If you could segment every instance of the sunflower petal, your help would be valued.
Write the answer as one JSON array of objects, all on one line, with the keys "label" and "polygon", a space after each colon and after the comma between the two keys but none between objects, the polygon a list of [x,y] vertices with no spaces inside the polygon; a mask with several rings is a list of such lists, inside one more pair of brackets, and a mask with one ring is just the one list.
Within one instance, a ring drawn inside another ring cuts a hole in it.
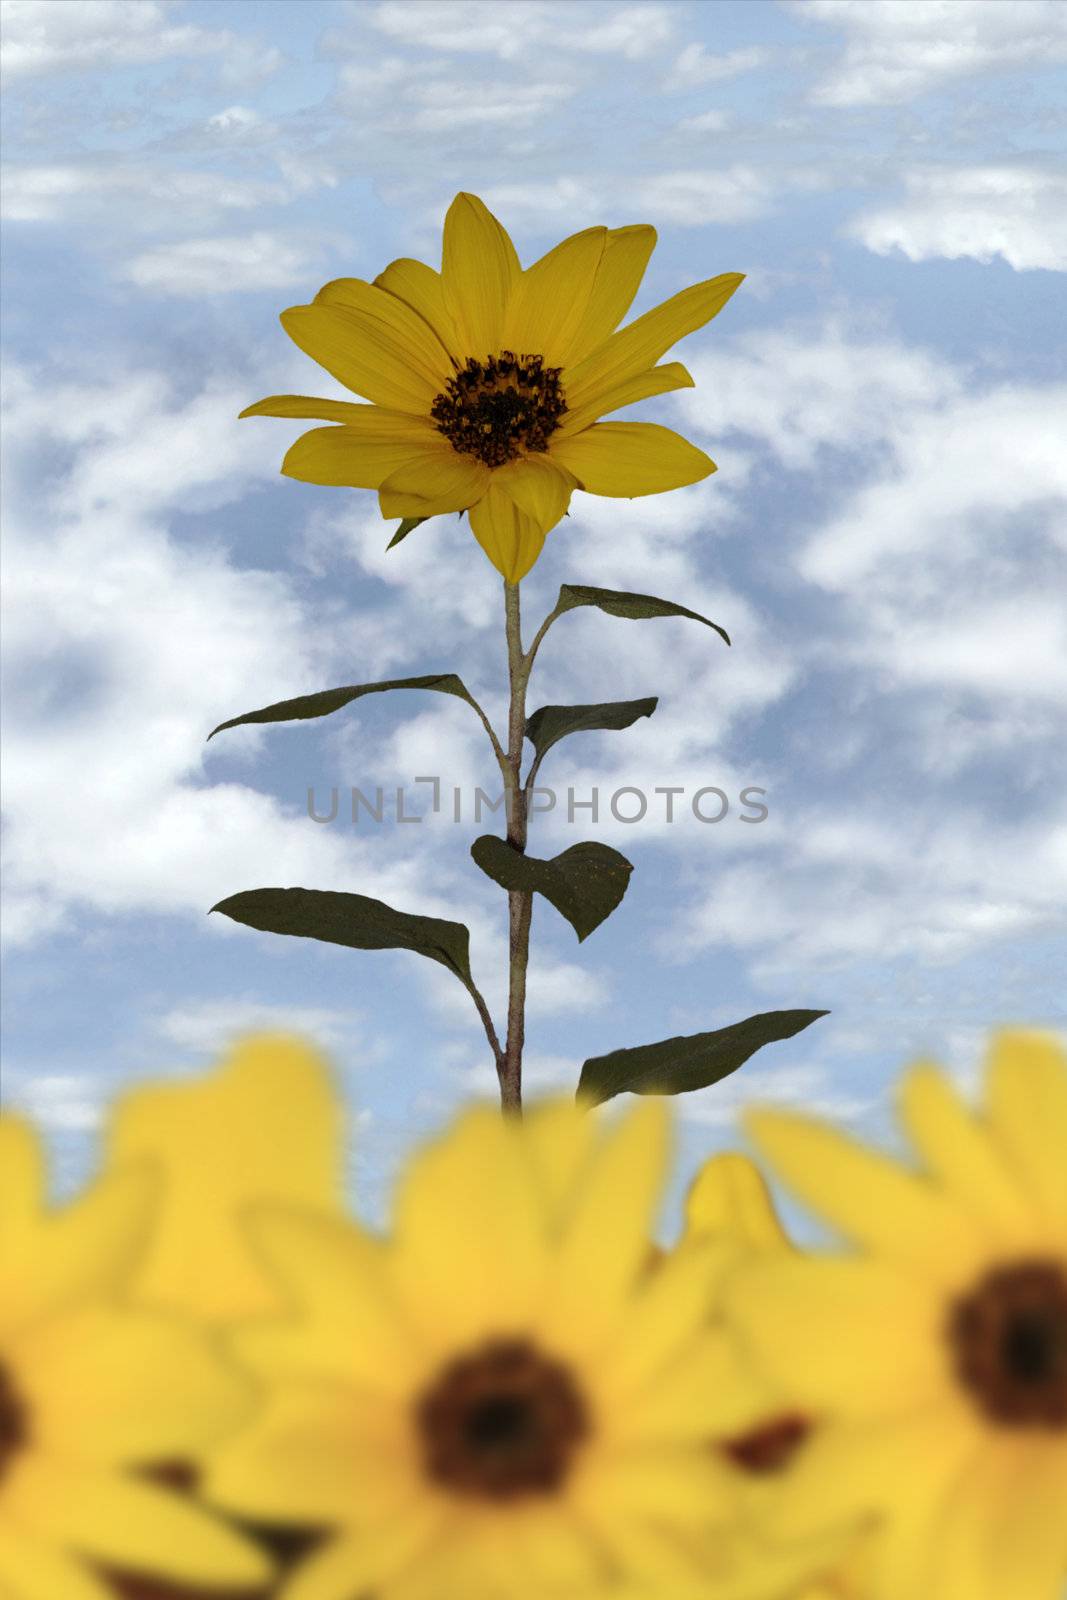
[{"label": "sunflower petal", "polygon": [[[324,302],[290,308],[281,314],[282,326],[296,345],[351,390],[378,405],[426,418],[436,394],[442,390],[451,370],[442,351],[441,372],[424,366],[406,331],[345,305]],[[381,290],[382,300],[415,318],[415,313]]]},{"label": "sunflower petal", "polygon": [[611,497],[631,497],[662,492],[697,482],[716,470],[715,463],[702,451],[671,430],[655,423],[597,423],[572,437],[553,436],[548,445],[551,458],[570,470],[586,492]]},{"label": "sunflower petal", "polygon": [[511,239],[500,223],[477,196],[462,192],[455,197],[446,214],[443,233],[442,276],[445,301],[464,347],[463,354],[481,360],[500,349],[506,308],[522,270]]},{"label": "sunflower petal", "polygon": [[16,1367],[34,1418],[34,1443],[71,1461],[100,1466],[196,1456],[208,1444],[243,1421],[250,1407],[250,1385],[219,1359],[200,1327],[173,1317],[100,1305],[83,1307],[37,1323],[14,1346]]},{"label": "sunflower petal", "polygon": [[421,369],[441,382],[451,374],[452,363],[447,350],[432,325],[415,309],[377,285],[355,278],[339,278],[324,285],[316,294],[314,304],[338,307],[354,314],[364,321],[388,330],[409,347],[413,359]]},{"label": "sunflower petal", "polygon": [[533,519],[520,510],[513,498],[491,480],[484,494],[469,510],[471,529],[488,558],[509,583],[518,583],[534,565],[543,547],[546,533]]},{"label": "sunflower petal", "polygon": [[356,487],[377,489],[390,477],[409,462],[422,459],[428,452],[429,430],[423,435],[412,431],[412,437],[372,440],[363,439],[354,429],[335,425],[310,430],[295,441],[283,459],[281,474],[297,480],[322,485]]},{"label": "sunflower petal", "polygon": [[19,1532],[6,1518],[0,1533],[0,1594],[12,1600],[107,1600],[114,1600],[114,1587],[94,1575],[68,1554],[56,1549],[42,1539],[33,1539]]},{"label": "sunflower petal", "polygon": [[276,395],[268,397],[245,408],[239,415],[239,419],[252,416],[264,416],[286,418],[310,418],[357,424],[362,413],[401,416],[410,424],[411,418],[407,413],[389,413],[379,408],[358,403],[292,395]]},{"label": "sunflower petal", "polygon": [[652,226],[642,224],[609,230],[579,334],[575,340],[570,355],[571,364],[579,363],[611,335],[631,306],[657,240],[656,230]]},{"label": "sunflower petal", "polygon": [[5,1484],[5,1510],[16,1524],[103,1563],[126,1569],[165,1574],[171,1579],[193,1583],[238,1586],[266,1583],[271,1574],[271,1563],[258,1547],[189,1500],[147,1482],[64,1464],[34,1460],[32,1468],[24,1467]]},{"label": "sunflower petal", "polygon": [[406,303],[429,324],[446,350],[454,358],[459,354],[460,342],[454,320],[446,303],[442,276],[428,265],[412,258],[398,258],[374,279],[374,284]]},{"label": "sunflower petal", "polygon": [[522,273],[513,289],[503,323],[502,346],[517,353],[541,353],[546,367],[565,367],[572,359],[572,352],[583,331],[583,320],[607,240],[607,228],[593,226],[562,241]]},{"label": "sunflower petal", "polygon": [[575,485],[574,476],[547,455],[536,453],[493,470],[492,480],[543,533],[550,531],[565,514]]},{"label": "sunflower petal", "polygon": [[627,378],[650,367],[678,340],[706,324],[721,310],[743,280],[743,274],[727,273],[685,289],[605,339],[592,353],[565,374],[564,381],[569,403],[574,408],[595,402],[599,394],[608,392]]},{"label": "sunflower petal", "polygon": [[988,1070],[988,1098],[992,1128],[1013,1166],[1014,1173],[1045,1214],[1060,1230],[1067,1227],[1067,1056],[1051,1036],[1007,1031],[994,1039]]},{"label": "sunflower petal", "polygon": [[955,1276],[982,1257],[982,1230],[929,1181],[814,1119],[790,1113],[758,1110],[749,1112],[745,1123],[761,1150],[800,1197],[847,1237],[896,1259],[914,1263],[941,1275]]},{"label": "sunflower petal", "polygon": [[412,455],[379,483],[379,503],[383,517],[426,517],[450,511],[461,511],[473,505],[486,490],[489,483],[489,469],[482,463],[469,456],[462,456],[445,445]]},{"label": "sunflower petal", "polygon": [[792,1248],[779,1220],[766,1182],[761,1172],[748,1157],[734,1152],[725,1152],[705,1162],[691,1187],[686,1202],[686,1237],[724,1236],[740,1240],[756,1249],[774,1250]]},{"label": "sunflower petal", "polygon": [[694,380],[682,363],[671,362],[649,368],[647,371],[630,376],[611,390],[598,396],[594,403],[564,413],[562,420],[553,437],[557,439],[567,438],[586,428],[600,417],[639,401],[663,393],[694,386]]}]

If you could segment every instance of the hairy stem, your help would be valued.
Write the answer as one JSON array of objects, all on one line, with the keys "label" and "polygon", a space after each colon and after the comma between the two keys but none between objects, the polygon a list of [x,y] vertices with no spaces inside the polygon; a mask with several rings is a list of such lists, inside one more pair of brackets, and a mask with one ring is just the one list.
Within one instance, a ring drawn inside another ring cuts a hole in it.
[{"label": "hairy stem", "polygon": [[[519,585],[505,582],[505,606],[510,692],[506,784],[507,841],[515,848],[525,852],[527,835],[527,797],[520,780],[526,721],[525,698],[532,659],[525,657],[522,650]],[[506,1041],[499,1071],[502,1109],[521,1115],[522,1061],[525,1026],[525,1003],[532,902],[532,893],[509,892],[509,998]]]}]

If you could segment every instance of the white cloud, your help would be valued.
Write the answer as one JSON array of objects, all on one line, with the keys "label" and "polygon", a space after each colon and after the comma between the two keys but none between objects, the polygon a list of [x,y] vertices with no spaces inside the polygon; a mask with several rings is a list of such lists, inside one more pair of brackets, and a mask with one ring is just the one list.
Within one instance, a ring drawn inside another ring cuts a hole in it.
[{"label": "white cloud", "polygon": [[158,1020],[156,1028],[159,1038],[197,1055],[206,1054],[214,1057],[234,1039],[253,1033],[294,1033],[311,1039],[322,1048],[333,1048],[346,1044],[363,1020],[359,1012],[319,1007],[305,1007],[263,1002],[247,996],[233,996],[220,999],[191,1001],[169,1009]]},{"label": "white cloud", "polygon": [[633,180],[627,187],[635,210],[656,220],[692,227],[746,222],[768,214],[780,181],[763,170],[743,164],[736,164],[721,169],[666,171]]},{"label": "white cloud", "polygon": [[844,50],[810,95],[817,104],[840,107],[899,104],[980,74],[1051,65],[1067,60],[1067,11],[1059,0],[872,0],[791,0],[790,8],[802,21],[832,24],[845,34]]},{"label": "white cloud", "polygon": [[316,273],[316,256],[301,238],[291,238],[264,229],[250,234],[179,241],[135,255],[123,265],[120,275],[143,289],[179,296],[196,296],[250,292],[270,288],[283,288],[306,282]]},{"label": "white cloud", "polygon": [[688,90],[707,83],[724,81],[754,70],[766,64],[770,54],[765,48],[757,46],[736,49],[722,54],[714,54],[701,42],[692,42],[679,53],[663,86],[666,90]]},{"label": "white cloud", "polygon": [[227,212],[252,210],[290,198],[288,188],[275,182],[228,177],[222,174],[111,160],[105,162],[49,165],[11,165],[4,169],[3,215],[8,221],[69,223],[94,218],[105,212],[113,224],[118,206],[123,221],[148,231],[172,227],[177,217],[185,227],[200,226]]},{"label": "white cloud", "polygon": [[436,132],[464,128],[501,127],[505,130],[534,123],[553,115],[560,102],[574,92],[573,87],[556,81],[535,83],[491,83],[477,86],[474,94],[468,81],[454,82],[432,82],[412,85],[407,98],[411,106],[410,125],[419,131]]},{"label": "white cloud", "polygon": [[96,1130],[101,1123],[106,1091],[82,1074],[46,1073],[21,1074],[16,1072],[5,1075],[5,1108],[21,1113],[47,1131],[64,1132],[83,1132]]},{"label": "white cloud", "polygon": [[168,21],[176,8],[163,0],[81,0],[66,4],[51,0],[5,0],[3,69],[7,78],[23,78],[56,72],[107,69],[184,57],[220,56],[230,77],[250,81],[264,77],[281,65],[282,53],[226,30],[214,30]]},{"label": "white cloud", "polygon": [[849,221],[845,231],[875,253],[885,256],[898,249],[910,260],[971,258],[987,264],[999,255],[1014,269],[1067,270],[1067,174],[1018,163],[975,167],[944,166],[915,169],[904,174],[905,196],[897,201],[871,207]]},{"label": "white cloud", "polygon": [[552,0],[511,0],[505,9],[492,0],[386,0],[368,13],[370,24],[393,39],[425,49],[494,54],[503,60],[521,60],[534,50],[546,49],[621,56],[637,60],[661,48],[672,37],[674,25],[669,6],[661,4],[637,4],[614,7],[588,1],[581,6]]}]

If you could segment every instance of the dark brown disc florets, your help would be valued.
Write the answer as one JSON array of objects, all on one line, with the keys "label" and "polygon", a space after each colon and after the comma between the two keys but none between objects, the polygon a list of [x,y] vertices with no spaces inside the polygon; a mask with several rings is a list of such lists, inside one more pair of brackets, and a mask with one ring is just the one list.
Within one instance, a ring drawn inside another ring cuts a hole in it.
[{"label": "dark brown disc florets", "polygon": [[416,1404],[416,1418],[426,1473],[436,1484],[458,1494],[501,1502],[532,1494],[549,1494],[564,1482],[577,1447],[590,1431],[587,1409],[568,1370],[524,1340],[493,1340],[448,1365]]},{"label": "dark brown disc florets", "polygon": [[1067,1430],[1067,1264],[1052,1258],[1037,1258],[995,1267],[953,1305],[947,1330],[957,1377],[990,1420],[1003,1426]]},{"label": "dark brown disc florets", "polygon": [[14,1457],[27,1440],[27,1414],[23,1403],[5,1367],[0,1362],[0,1483],[4,1478]]},{"label": "dark brown disc florets", "polygon": [[559,379],[562,368],[545,368],[541,354],[518,354],[507,349],[480,362],[470,357],[431,404],[431,417],[456,451],[476,457],[492,468],[518,458],[522,451],[543,451],[567,408]]}]

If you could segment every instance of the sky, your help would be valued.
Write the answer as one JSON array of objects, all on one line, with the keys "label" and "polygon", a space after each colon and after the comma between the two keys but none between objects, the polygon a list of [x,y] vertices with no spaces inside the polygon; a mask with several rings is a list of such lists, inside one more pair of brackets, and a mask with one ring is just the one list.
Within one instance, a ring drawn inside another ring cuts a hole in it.
[{"label": "sky", "polygon": [[[541,856],[594,837],[623,850],[636,869],[621,909],[583,944],[544,901],[535,914],[526,1068],[529,1091],[572,1090],[585,1058],[787,1007],[832,1013],[718,1086],[678,1101],[679,1193],[706,1154],[739,1141],[738,1107],[768,1100],[825,1113],[865,1136],[893,1142],[893,1083],[907,1061],[933,1056],[971,1086],[992,1027],[1067,1024],[1067,405],[1062,336],[1067,243],[1067,8],[1053,0],[355,0],[194,0],[8,0],[4,7],[4,1097],[47,1130],[61,1187],[91,1172],[107,1104],[133,1080],[200,1073],[247,1030],[298,1030],[326,1051],[350,1102],[355,1203],[377,1218],[404,1152],[496,1082],[470,999],[444,969],[408,953],[364,953],[254,933],[207,911],[232,892],[271,884],[352,890],[470,926],[475,973],[499,1019],[504,1006],[505,896],[470,861],[476,785],[494,792],[491,752],[469,707],[443,696],[379,695],[323,721],[205,735],[221,720],[275,700],[344,683],[457,671],[499,725],[505,714],[501,583],[461,520],[437,517],[392,551],[374,492],[310,486],[280,477],[281,457],[304,423],[236,417],[264,394],[346,395],[285,337],[277,315],[338,275],[370,279],[400,255],[439,264],[441,220],[458,190],[476,192],[509,228],[524,265],[583,227],[654,223],[660,238],[630,316],[721,271],[747,275],[723,313],[671,350],[696,383],[619,415],[673,426],[711,455],[720,470],[691,488],[633,501],[578,494],[522,591],[528,629],[550,610],[562,582],[654,593],[713,617],[734,643],[686,620],[628,622],[583,609],[561,619],[545,638],[529,704],[660,697],[656,713],[624,732],[577,735],[551,752],[541,778],[560,798],[530,835]],[[447,802],[417,823],[351,821],[347,791],[405,788],[408,812],[426,812],[432,774]],[[617,821],[609,798],[626,785],[651,796],[644,819]],[[719,823],[693,816],[692,794],[721,788],[731,805]],[[745,825],[744,788],[765,789],[766,819]],[[342,798],[334,823],[308,817],[308,788],[324,812],[333,786]],[[670,824],[655,787],[685,790]],[[598,787],[600,816],[565,809]]]}]

